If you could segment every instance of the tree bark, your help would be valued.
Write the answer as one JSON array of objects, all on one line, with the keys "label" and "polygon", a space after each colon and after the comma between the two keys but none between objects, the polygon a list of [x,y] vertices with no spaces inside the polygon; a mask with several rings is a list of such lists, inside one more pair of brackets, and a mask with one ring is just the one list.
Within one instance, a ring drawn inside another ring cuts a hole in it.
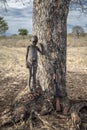
[{"label": "tree bark", "polygon": [[38,72],[37,77],[39,80],[43,90],[47,90],[50,92],[54,91],[53,90],[53,84],[52,80],[53,72],[53,61],[56,60],[57,62],[56,66],[57,68],[58,80],[59,86],[61,90],[64,95],[66,94],[66,46],[67,40],[66,42],[67,28],[67,17],[69,9],[69,6],[70,0],[49,0],[51,1],[45,0],[34,0],[33,7],[33,34],[38,36],[39,42],[43,43],[45,50],[45,54],[44,56],[40,56],[39,54],[38,63]]}]

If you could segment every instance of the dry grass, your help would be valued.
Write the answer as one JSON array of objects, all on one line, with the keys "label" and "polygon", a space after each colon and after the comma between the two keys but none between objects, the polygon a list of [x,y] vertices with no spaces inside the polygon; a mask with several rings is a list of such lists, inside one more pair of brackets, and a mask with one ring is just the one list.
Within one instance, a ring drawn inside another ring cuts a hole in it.
[{"label": "dry grass", "polygon": [[[0,112],[2,112],[4,108],[11,104],[11,102],[15,97],[21,90],[22,89],[25,87],[26,87],[27,77],[27,71],[25,63],[25,56],[26,48],[21,47],[21,50],[20,47],[14,47],[12,44],[11,47],[8,47],[7,45],[9,40],[8,38],[7,42],[4,38],[2,43],[2,41],[0,41],[0,92],[1,90],[0,97]],[[13,38],[11,42],[15,42],[13,40]],[[5,44],[4,41],[4,39],[5,40]],[[17,45],[19,42],[18,40],[18,42]],[[21,41],[22,43],[22,40]],[[4,46],[3,44],[4,43]]]},{"label": "dry grass", "polygon": [[69,98],[72,99],[78,100],[78,99],[82,100],[86,100],[87,98],[87,36],[83,37],[81,37],[78,39],[74,37],[70,36],[68,36],[67,41],[68,41],[67,54],[67,90]]},{"label": "dry grass", "polygon": [[[12,37],[7,38],[0,38],[0,92],[1,90],[0,97],[0,112],[2,112],[5,107],[11,103],[11,99],[14,99],[22,89],[26,87],[27,79],[27,71],[25,63],[25,59],[26,47],[29,43],[30,45],[30,38],[22,39],[24,38],[18,37]],[[68,44],[67,53],[67,90],[69,97],[69,98],[73,99],[75,98],[79,98],[78,94],[82,95],[79,93],[82,91],[86,94],[79,97],[84,99],[87,97],[87,92],[84,90],[87,89],[87,51],[87,45],[86,40],[87,42],[87,37],[82,37],[79,39],[73,38],[72,36],[68,36],[68,40],[67,46]],[[81,91],[78,91],[78,87],[81,90]]]},{"label": "dry grass", "polygon": [[21,36],[14,36],[12,37],[0,37],[0,46],[13,47],[18,47],[16,48],[21,47],[26,47],[30,42],[31,36],[25,36],[24,38]]},{"label": "dry grass", "polygon": [[74,36],[70,35],[68,35],[67,40],[67,44],[69,48],[69,46],[72,47],[87,47],[87,34],[84,34],[86,35],[82,37],[81,35],[79,38],[78,38]]},{"label": "dry grass", "polygon": [[[24,39],[21,37],[11,37],[7,38],[0,38],[0,92],[1,90],[0,97],[0,113],[10,105],[14,98],[15,100],[19,95],[21,98],[21,94],[27,93],[26,87],[27,79],[27,71],[25,63],[25,59],[26,47],[29,43],[30,45],[30,39],[31,38],[27,37]],[[67,50],[67,76],[66,74],[67,82],[67,89],[68,97],[71,99],[83,99],[83,100],[87,99],[87,50],[87,45],[86,40],[87,42],[87,37],[82,37],[79,39],[75,38],[71,36],[68,36],[67,41],[68,41],[67,44],[68,45]],[[3,129],[4,130],[17,130],[21,129],[20,130],[24,129],[27,130],[26,126],[20,124],[17,126],[16,124],[16,126]],[[81,94],[82,93],[84,94]]]}]

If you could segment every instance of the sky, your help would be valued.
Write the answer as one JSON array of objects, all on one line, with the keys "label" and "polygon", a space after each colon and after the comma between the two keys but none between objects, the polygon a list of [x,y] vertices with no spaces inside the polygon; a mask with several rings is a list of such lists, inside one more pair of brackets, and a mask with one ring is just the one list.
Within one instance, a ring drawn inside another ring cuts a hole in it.
[{"label": "sky", "polygon": [[[27,29],[29,34],[32,34],[32,11],[33,3],[32,1],[34,0],[25,0],[24,3],[20,2],[22,0],[18,0],[20,1],[16,3],[14,3],[14,0],[7,0],[8,2],[7,6],[6,7],[7,7],[7,11],[5,11],[5,8],[4,9],[0,3],[0,16],[4,17],[4,19],[8,24],[9,28],[7,32],[6,31],[6,35],[9,35],[18,34],[18,29],[22,28]],[[75,26],[81,26],[85,31],[86,33],[87,31],[87,15],[85,14],[81,14],[81,12],[74,10],[73,11],[69,11],[67,22],[67,32],[70,33],[72,32],[72,28]]]}]

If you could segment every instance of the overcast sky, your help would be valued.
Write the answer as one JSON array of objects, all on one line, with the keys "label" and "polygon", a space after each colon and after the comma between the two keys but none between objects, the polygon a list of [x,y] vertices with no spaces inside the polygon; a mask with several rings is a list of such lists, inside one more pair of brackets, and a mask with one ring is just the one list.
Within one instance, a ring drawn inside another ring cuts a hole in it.
[{"label": "overcast sky", "polygon": [[[3,16],[7,23],[8,23],[9,29],[6,33],[7,35],[18,34],[18,29],[23,28],[27,29],[30,35],[31,33],[32,35],[32,5],[33,7],[32,1],[34,0],[31,0],[30,4],[29,1],[30,0],[26,0],[24,1],[25,5],[23,3],[17,2],[15,5],[14,0],[10,0],[10,1],[8,0],[8,4],[7,7],[8,11],[6,12],[3,8],[1,4],[0,9],[0,16]],[[83,15],[78,11],[70,11],[68,15],[67,26],[68,33],[70,33],[71,32],[73,27],[78,25],[84,28],[84,29],[87,33],[87,15],[83,14]],[[28,6],[25,6],[26,5]]]}]

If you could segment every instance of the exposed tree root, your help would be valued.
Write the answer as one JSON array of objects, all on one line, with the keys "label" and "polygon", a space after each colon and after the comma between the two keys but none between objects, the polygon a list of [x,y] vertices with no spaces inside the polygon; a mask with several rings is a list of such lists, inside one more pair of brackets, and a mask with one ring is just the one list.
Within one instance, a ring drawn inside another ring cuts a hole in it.
[{"label": "exposed tree root", "polygon": [[[80,120],[77,123],[77,116],[79,120],[80,118],[81,120],[81,121],[78,128],[79,130],[83,128],[87,129],[87,122],[86,124],[87,118],[87,102],[80,102],[72,104],[71,105],[70,111],[68,115],[58,114],[56,113],[51,100],[48,99],[50,98],[44,97],[44,94],[40,91],[36,91],[35,93],[29,94],[22,96],[19,100],[15,100],[15,102],[4,111],[1,116],[0,119],[1,128],[0,130],[3,130],[1,129],[7,127],[11,126],[14,126],[15,130],[19,129],[18,128],[18,126],[19,122],[22,126],[25,126],[29,128],[29,130],[33,130],[37,127],[39,127],[38,130],[44,130],[42,129],[53,130],[57,130],[58,128],[64,130],[77,130],[77,127]],[[51,115],[49,115],[45,116],[45,117],[41,115],[41,110],[43,110],[43,104],[47,105],[44,107],[46,108],[47,106],[47,113],[44,113],[47,114],[50,112],[51,112]],[[69,115],[71,115],[73,115],[72,112],[76,113],[75,118]],[[25,130],[27,130],[28,129],[24,127]],[[53,115],[52,113],[53,110]],[[74,122],[73,121],[74,118]]]}]

